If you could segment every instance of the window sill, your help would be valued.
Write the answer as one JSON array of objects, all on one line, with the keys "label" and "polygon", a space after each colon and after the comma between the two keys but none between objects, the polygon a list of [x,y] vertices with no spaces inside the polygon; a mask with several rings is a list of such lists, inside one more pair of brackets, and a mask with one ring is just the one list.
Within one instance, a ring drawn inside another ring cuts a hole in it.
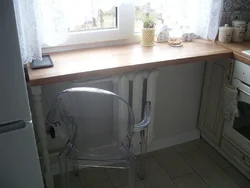
[{"label": "window sill", "polygon": [[60,45],[53,47],[44,46],[42,49],[42,53],[45,55],[52,53],[59,52],[63,52],[75,50],[79,50],[96,48],[113,46],[130,44],[139,43],[141,40],[141,33],[135,33],[131,38],[122,40],[117,40],[101,42],[91,43],[87,43],[71,45]]},{"label": "window sill", "polygon": [[148,69],[158,68],[170,65],[186,64],[188,63],[199,62],[216,58],[233,57],[232,51],[226,49],[215,44],[215,43],[199,39],[198,39],[193,42],[186,43],[181,47],[171,47],[165,43],[158,43],[153,47],[144,47],[139,44],[133,44],[117,46],[97,48],[93,49],[78,50],[65,52],[55,53],[50,54],[51,58],[54,63],[54,67],[42,69],[32,70],[28,64],[28,70],[30,81],[30,85],[32,86],[48,84],[85,79],[100,77],[111,76],[127,72],[138,71]]}]

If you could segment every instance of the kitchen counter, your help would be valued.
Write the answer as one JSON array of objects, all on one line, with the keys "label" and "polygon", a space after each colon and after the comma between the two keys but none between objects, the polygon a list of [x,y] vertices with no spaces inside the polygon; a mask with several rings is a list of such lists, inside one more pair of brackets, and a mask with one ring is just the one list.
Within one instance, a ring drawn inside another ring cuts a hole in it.
[{"label": "kitchen counter", "polygon": [[233,43],[222,43],[217,41],[216,44],[229,50],[232,51],[235,59],[247,64],[250,65],[250,56],[243,53],[241,52],[244,50],[250,50],[250,42],[246,41],[239,43],[231,42]]},{"label": "kitchen counter", "polygon": [[232,51],[215,44],[215,43],[199,39],[192,42],[184,43],[182,47],[171,47],[166,43],[158,43],[153,47],[144,47],[139,44],[133,44],[117,46],[88,49],[56,53],[51,53],[50,55],[55,67],[33,70],[31,69],[28,63],[28,72],[31,86],[35,86],[69,81],[78,80],[85,78],[101,77],[119,74],[127,72],[137,71],[162,67],[172,65],[184,64],[196,62],[201,62],[207,60],[230,57],[234,57]]}]

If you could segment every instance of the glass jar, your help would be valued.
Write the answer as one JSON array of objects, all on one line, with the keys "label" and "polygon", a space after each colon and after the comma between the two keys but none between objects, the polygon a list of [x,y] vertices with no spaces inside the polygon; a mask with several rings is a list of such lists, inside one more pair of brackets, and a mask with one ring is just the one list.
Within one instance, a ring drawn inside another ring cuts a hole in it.
[{"label": "glass jar", "polygon": [[220,27],[219,30],[219,36],[218,38],[219,42],[222,42],[226,43],[231,42],[232,35],[233,31],[233,28],[229,27],[228,23],[227,25],[226,23],[225,26]]},{"label": "glass jar", "polygon": [[168,43],[170,46],[177,47],[182,46],[182,44],[183,40],[182,42],[183,32],[180,30],[182,29],[173,29],[169,31],[169,34]]},{"label": "glass jar", "polygon": [[244,38],[245,34],[246,24],[246,22],[241,20],[235,20],[232,22],[233,30],[232,41],[235,42],[242,42]]},{"label": "glass jar", "polygon": [[250,22],[249,22],[246,27],[245,33],[244,40],[250,40]]}]

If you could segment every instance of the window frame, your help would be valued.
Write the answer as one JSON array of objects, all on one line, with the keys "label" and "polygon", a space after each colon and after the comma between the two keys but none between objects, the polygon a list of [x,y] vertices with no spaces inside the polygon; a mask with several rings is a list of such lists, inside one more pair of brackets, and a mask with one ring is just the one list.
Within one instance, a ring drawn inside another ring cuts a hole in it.
[{"label": "window frame", "polygon": [[82,45],[82,46],[95,43],[101,43],[111,41],[118,41],[125,40],[131,38],[133,38],[134,32],[134,12],[135,8],[133,4],[121,4],[117,9],[117,28],[111,29],[96,30],[78,31],[70,32],[69,31],[67,40],[64,43],[54,46],[43,45],[43,51],[49,51],[45,49],[48,49],[65,47],[67,46]]}]

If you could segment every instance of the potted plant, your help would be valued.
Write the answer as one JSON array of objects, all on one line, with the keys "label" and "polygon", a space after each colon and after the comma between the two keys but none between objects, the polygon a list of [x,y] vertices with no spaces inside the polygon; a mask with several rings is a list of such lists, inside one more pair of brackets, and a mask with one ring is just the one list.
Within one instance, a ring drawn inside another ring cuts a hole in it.
[{"label": "potted plant", "polygon": [[146,46],[154,46],[155,42],[154,43],[155,29],[155,21],[153,17],[149,14],[146,14],[142,21],[143,21],[142,36],[142,38],[141,45]]}]

